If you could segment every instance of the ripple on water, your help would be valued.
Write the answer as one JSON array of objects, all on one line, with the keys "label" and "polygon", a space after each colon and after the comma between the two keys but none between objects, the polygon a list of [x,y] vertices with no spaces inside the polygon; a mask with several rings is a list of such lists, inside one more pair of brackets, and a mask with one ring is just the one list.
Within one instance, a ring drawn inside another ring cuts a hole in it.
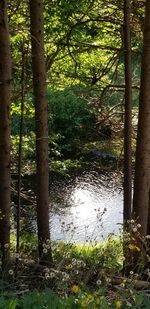
[{"label": "ripple on water", "polygon": [[106,237],[111,233],[118,233],[119,230],[123,221],[123,217],[122,213],[123,209],[123,195],[118,182],[118,174],[114,173],[100,174],[94,170],[89,172],[86,172],[76,178],[68,184],[63,183],[62,186],[55,187],[55,192],[59,192],[59,201],[55,198],[52,202],[54,211],[50,217],[51,234],[53,240],[70,241],[82,242],[91,241],[98,241]]}]

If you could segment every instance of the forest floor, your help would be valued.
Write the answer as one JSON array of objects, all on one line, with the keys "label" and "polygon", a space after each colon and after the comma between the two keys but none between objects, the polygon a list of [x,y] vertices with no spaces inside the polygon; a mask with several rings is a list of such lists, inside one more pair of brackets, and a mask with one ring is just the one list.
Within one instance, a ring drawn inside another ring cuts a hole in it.
[{"label": "forest floor", "polygon": [[[82,308],[105,309],[109,308],[116,309],[122,308],[123,309],[131,308],[138,309],[150,309],[150,301],[149,292],[150,288],[149,275],[149,269],[142,270],[144,274],[147,274],[147,279],[143,280],[142,276],[133,269],[126,278],[123,272],[123,263],[124,259],[122,245],[122,236],[116,238],[110,237],[105,241],[100,244],[88,244],[82,245],[59,243],[56,242],[52,243],[53,261],[53,267],[46,267],[38,264],[36,242],[36,238],[28,235],[21,240],[21,252],[17,257],[14,253],[14,239],[12,239],[12,263],[9,267],[7,278],[3,272],[0,282],[1,295],[0,298],[0,308],[13,309],[22,308],[26,308],[69,309]],[[137,249],[133,245],[129,248],[133,250]],[[47,243],[47,248],[45,245],[45,250],[49,248]]]}]

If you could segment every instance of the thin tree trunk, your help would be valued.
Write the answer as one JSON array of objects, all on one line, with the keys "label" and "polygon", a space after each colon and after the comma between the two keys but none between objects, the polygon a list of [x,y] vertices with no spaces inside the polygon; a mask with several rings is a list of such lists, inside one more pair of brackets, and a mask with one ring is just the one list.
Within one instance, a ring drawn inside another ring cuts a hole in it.
[{"label": "thin tree trunk", "polygon": [[20,217],[21,199],[21,177],[22,151],[22,141],[23,129],[24,111],[24,100],[25,82],[25,44],[23,39],[22,46],[22,61],[21,80],[21,108],[20,123],[19,140],[18,159],[18,192],[17,215],[17,232],[16,253],[19,253],[20,233]]},{"label": "thin tree trunk", "polygon": [[36,140],[37,162],[37,217],[38,229],[39,251],[39,255],[41,262],[47,261],[51,262],[52,260],[51,251],[50,247],[47,252],[43,250],[43,246],[46,242],[50,240],[49,221],[49,185],[48,146],[48,106],[47,99],[46,76],[45,66],[44,51],[44,41],[43,18],[43,0],[30,0],[30,9],[31,31],[32,53],[33,80],[33,84],[35,101],[35,110],[36,132]]},{"label": "thin tree trunk", "polygon": [[149,191],[149,202],[148,215],[147,229],[147,235],[150,235],[150,189]]},{"label": "thin tree trunk", "polygon": [[141,225],[141,231],[142,235],[146,235],[147,233],[148,216],[149,200],[150,178],[150,0],[146,1],[145,19],[144,34],[143,51],[142,56],[141,79],[139,110],[138,134],[137,137],[136,162],[135,171],[134,192],[133,205],[133,213],[134,217]]},{"label": "thin tree trunk", "polygon": [[124,209],[123,214],[124,212],[124,226],[126,226],[127,220],[131,220],[131,210],[132,188],[132,152],[131,145],[132,123],[132,75],[131,52],[131,36],[130,23],[131,5],[130,0],[124,0],[124,45],[125,67],[125,108],[124,131]]},{"label": "thin tree trunk", "polygon": [[3,258],[5,264],[9,258],[10,229],[10,114],[11,88],[11,60],[10,51],[9,34],[7,16],[7,5],[5,0],[1,0],[0,3],[0,212],[0,242]]}]

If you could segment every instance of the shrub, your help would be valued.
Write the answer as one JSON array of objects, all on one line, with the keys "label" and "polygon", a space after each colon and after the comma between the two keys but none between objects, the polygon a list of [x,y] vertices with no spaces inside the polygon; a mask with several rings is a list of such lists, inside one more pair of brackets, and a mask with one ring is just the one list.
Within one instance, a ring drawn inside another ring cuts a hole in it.
[{"label": "shrub", "polygon": [[58,142],[61,148],[63,154],[66,156],[71,153],[72,154],[78,150],[80,144],[83,140],[87,140],[92,137],[93,132],[93,128],[95,124],[95,119],[94,112],[91,106],[83,99],[79,95],[75,94],[73,90],[68,88],[61,91],[53,91],[50,89],[48,90],[49,114],[50,119],[49,123],[50,135],[52,130],[55,134],[60,134],[59,136],[60,138]]}]

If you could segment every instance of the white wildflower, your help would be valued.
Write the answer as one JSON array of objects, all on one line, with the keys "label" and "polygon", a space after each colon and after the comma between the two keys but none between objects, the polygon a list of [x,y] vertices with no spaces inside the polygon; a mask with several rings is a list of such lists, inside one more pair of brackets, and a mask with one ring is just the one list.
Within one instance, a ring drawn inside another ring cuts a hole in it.
[{"label": "white wildflower", "polygon": [[45,254],[48,252],[46,248],[44,248],[43,251],[44,255]]},{"label": "white wildflower", "polygon": [[49,273],[45,273],[45,279],[51,278],[50,277]]},{"label": "white wildflower", "polygon": [[4,246],[5,249],[8,249],[9,248],[9,244],[7,242]]},{"label": "white wildflower", "polygon": [[19,254],[17,252],[15,255],[16,259],[19,259]]},{"label": "white wildflower", "polygon": [[110,278],[106,278],[106,282],[109,283],[111,282],[111,279]]},{"label": "white wildflower", "polygon": [[50,277],[51,279],[55,277],[55,273],[53,271],[51,274],[50,272]]},{"label": "white wildflower", "polygon": [[102,282],[99,278],[96,283],[99,287],[102,283]]},{"label": "white wildflower", "polygon": [[83,262],[85,261],[79,260],[77,261],[76,262],[77,266],[80,267],[85,267],[87,265]]},{"label": "white wildflower", "polygon": [[120,285],[120,287],[124,288],[125,287],[125,283],[122,282]]},{"label": "white wildflower", "polygon": [[133,232],[137,232],[137,228],[135,226],[133,229]]},{"label": "white wildflower", "polygon": [[76,266],[77,262],[77,261],[74,257],[72,260],[72,266]]},{"label": "white wildflower", "polygon": [[66,273],[64,273],[63,276],[64,280],[68,280],[69,279],[69,275]]},{"label": "white wildflower", "polygon": [[14,272],[11,268],[9,271],[9,275],[14,275]]}]

